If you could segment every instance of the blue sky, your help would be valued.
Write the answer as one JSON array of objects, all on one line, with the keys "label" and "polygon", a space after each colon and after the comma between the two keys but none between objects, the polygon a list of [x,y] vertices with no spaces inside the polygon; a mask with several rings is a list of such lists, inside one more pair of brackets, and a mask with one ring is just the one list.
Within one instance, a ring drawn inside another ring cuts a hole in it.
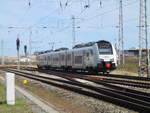
[{"label": "blue sky", "polygon": [[[51,49],[51,42],[55,42],[54,48],[66,47],[71,48],[72,46],[72,20],[71,18],[73,14],[76,18],[76,27],[80,26],[81,27],[76,29],[76,43],[90,42],[91,41],[106,40],[111,41],[114,45],[118,37],[118,28],[115,27],[118,25],[118,6],[119,0],[101,0],[102,4],[100,7],[100,0],[89,0],[89,6],[91,7],[85,9],[84,6],[88,4],[88,0],[1,0],[0,7],[0,40],[4,40],[4,56],[16,56],[16,44],[15,42],[18,34],[21,41],[21,49],[20,47],[21,54],[24,54],[23,46],[26,45],[29,47],[29,40],[30,30],[32,30],[32,52]],[[124,36],[125,48],[138,47],[138,34],[139,10],[139,0],[123,0],[124,22]],[[150,12],[148,6],[148,25],[150,24],[149,20]],[[150,28],[148,28],[148,36],[150,41],[149,32]],[[29,1],[31,1],[31,4],[29,8]],[[46,26],[48,28],[42,28]],[[150,1],[147,2],[150,4]],[[65,5],[67,2],[67,6]],[[15,28],[8,28],[13,27]],[[61,7],[60,5],[61,2]]]}]

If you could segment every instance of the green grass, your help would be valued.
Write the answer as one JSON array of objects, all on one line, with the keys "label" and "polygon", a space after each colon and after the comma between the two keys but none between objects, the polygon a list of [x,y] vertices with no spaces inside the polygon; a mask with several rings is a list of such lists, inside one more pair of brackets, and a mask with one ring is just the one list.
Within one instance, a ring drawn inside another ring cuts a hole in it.
[{"label": "green grass", "polygon": [[18,99],[16,99],[16,103],[13,107],[13,105],[8,105],[6,104],[5,95],[5,88],[0,82],[0,113],[34,113],[29,109],[29,105],[27,105],[27,104],[24,100],[16,98]]},{"label": "green grass", "polygon": [[[124,70],[130,72],[138,73],[138,58],[136,57],[130,57],[132,56],[128,57],[126,55],[125,60]],[[122,65],[118,65],[118,68],[116,69],[121,70],[122,69]]]}]

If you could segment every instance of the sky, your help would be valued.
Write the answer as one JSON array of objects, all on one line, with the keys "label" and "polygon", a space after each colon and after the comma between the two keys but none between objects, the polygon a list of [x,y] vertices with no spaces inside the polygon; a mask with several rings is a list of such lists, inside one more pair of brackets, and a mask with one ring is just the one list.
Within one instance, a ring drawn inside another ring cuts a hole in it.
[{"label": "sky", "polygon": [[[94,41],[103,40],[107,40],[111,42],[114,46],[118,39],[118,28],[115,26],[118,26],[119,10],[119,0],[1,0],[0,3],[0,46],[1,50],[0,54],[6,56],[17,56],[16,45],[16,40],[18,36],[21,42],[20,51],[20,55],[24,55],[24,45],[27,45],[28,51],[29,53],[29,42],[31,42],[31,52],[46,50],[52,49],[52,46],[54,42],[54,50],[61,47],[65,47],[72,48],[73,41],[72,30],[72,16],[76,17],[75,18],[75,30],[76,44],[89,42]],[[123,9],[124,31],[124,49],[134,48],[132,47],[138,48],[139,20],[139,0],[123,0]],[[150,24],[149,18],[150,16],[150,10],[148,6],[148,25]],[[150,29],[148,26],[148,36],[150,41]],[[85,8],[86,5],[89,5],[89,7]],[[149,0],[147,4],[150,4]],[[3,53],[1,52],[3,48]]]}]

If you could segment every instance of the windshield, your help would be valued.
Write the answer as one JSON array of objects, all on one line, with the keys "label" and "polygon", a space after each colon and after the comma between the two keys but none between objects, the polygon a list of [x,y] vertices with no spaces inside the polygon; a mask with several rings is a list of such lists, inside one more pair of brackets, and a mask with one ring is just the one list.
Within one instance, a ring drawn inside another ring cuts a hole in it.
[{"label": "windshield", "polygon": [[100,56],[101,55],[109,55],[113,54],[112,49],[112,47],[110,43],[105,41],[99,41],[101,42],[97,42],[99,51]]}]

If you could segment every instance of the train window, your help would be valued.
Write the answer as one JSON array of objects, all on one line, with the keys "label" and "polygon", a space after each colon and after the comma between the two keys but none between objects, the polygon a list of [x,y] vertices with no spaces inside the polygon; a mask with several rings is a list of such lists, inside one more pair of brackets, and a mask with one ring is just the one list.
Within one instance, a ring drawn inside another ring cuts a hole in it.
[{"label": "train window", "polygon": [[93,56],[93,51],[91,49],[90,52],[91,56]]},{"label": "train window", "polygon": [[86,56],[89,57],[89,53],[90,52],[86,53]]},{"label": "train window", "polygon": [[89,60],[90,55],[89,52],[85,55],[87,56],[87,60]]},{"label": "train window", "polygon": [[82,64],[82,56],[75,56],[75,64]]},{"label": "train window", "polygon": [[96,43],[98,44],[99,54],[105,55],[103,54],[109,55],[113,54],[112,47],[112,45],[108,42],[103,41],[101,42]]}]

